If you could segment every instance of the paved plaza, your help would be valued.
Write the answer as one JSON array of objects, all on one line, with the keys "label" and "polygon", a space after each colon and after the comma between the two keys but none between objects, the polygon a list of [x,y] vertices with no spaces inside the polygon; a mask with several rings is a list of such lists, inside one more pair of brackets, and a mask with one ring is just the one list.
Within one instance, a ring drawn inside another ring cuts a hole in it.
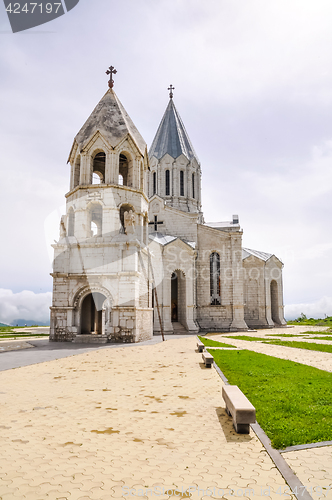
[{"label": "paved plaza", "polygon": [[[223,382],[215,369],[206,369],[201,362],[201,355],[196,352],[196,336],[187,336],[143,345],[95,348],[72,351],[62,350],[63,357],[0,372],[1,419],[0,424],[0,499],[104,500],[114,498],[146,498],[150,499],[189,498],[195,499],[222,498],[295,499],[284,479],[253,430],[249,435],[239,435],[233,430],[231,418],[226,415],[221,393]],[[314,499],[332,499],[332,445],[282,453],[284,458]],[[231,339],[235,346],[248,348],[289,359],[301,354],[302,362],[308,362],[302,351]],[[313,363],[324,363],[324,369],[332,371],[331,355],[317,352],[307,352]],[[19,351],[20,356],[30,356],[30,361],[36,363],[33,348]],[[0,365],[7,356],[13,356],[14,352],[2,352],[0,356]],[[272,332],[268,330],[257,332],[258,337]]]}]

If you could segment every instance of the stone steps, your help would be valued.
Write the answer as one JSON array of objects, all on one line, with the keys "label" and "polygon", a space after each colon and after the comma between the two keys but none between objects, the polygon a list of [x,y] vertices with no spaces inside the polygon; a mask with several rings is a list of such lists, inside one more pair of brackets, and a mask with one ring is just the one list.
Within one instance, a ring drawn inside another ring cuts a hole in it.
[{"label": "stone steps", "polygon": [[79,334],[74,338],[73,343],[78,343],[101,344],[105,344],[109,341],[106,335],[92,334]]},{"label": "stone steps", "polygon": [[181,323],[177,322],[173,322],[172,324],[173,328],[173,333],[176,334],[184,334],[188,333],[186,329],[185,329]]}]

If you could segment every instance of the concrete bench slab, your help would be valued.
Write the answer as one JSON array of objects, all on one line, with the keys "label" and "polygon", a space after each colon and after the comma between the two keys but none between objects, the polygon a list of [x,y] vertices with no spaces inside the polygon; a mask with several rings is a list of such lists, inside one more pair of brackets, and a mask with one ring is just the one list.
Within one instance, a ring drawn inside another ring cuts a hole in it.
[{"label": "concrete bench slab", "polygon": [[205,345],[200,341],[197,342],[197,347],[199,352],[203,352],[205,347]]},{"label": "concrete bench slab", "polygon": [[222,387],[222,396],[225,402],[226,406],[226,410],[227,414],[232,416],[233,422],[234,427],[237,433],[242,433],[249,434],[249,424],[256,422],[256,412],[255,408],[239,388],[238,386],[232,385],[226,385]]},{"label": "concrete bench slab", "polygon": [[202,355],[202,357],[206,367],[209,368],[211,368],[212,365],[214,360],[213,356],[209,353],[207,352],[203,352]]}]

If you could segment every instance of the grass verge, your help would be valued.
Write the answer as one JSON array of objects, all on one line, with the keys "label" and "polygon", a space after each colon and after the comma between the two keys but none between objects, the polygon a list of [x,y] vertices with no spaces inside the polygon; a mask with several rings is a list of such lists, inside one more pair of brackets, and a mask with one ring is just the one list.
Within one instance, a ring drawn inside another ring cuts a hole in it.
[{"label": "grass verge", "polygon": [[273,447],[279,449],[295,445],[328,440],[332,440],[332,395],[331,391],[332,381],[332,374],[312,367],[262,354],[246,350],[236,351],[225,351],[209,349],[216,363],[228,379],[230,384],[238,385],[242,391],[256,408],[257,420],[270,439]]},{"label": "grass verge", "polygon": [[235,348],[236,346],[229,344],[216,341],[209,339],[204,337],[198,336],[199,340],[206,346],[209,347],[226,347],[230,348],[233,347]]}]

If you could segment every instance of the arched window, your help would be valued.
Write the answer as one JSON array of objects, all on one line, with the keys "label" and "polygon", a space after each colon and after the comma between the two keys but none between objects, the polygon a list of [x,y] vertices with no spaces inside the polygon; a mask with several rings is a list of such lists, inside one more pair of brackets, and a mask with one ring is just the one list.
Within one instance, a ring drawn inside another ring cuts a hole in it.
[{"label": "arched window", "polygon": [[156,172],[153,172],[153,195],[155,195],[157,191],[157,176]]},{"label": "arched window", "polygon": [[75,217],[74,210],[71,208],[70,207],[68,214],[68,236],[74,236],[75,228]]},{"label": "arched window", "polygon": [[106,159],[106,155],[104,152],[100,152],[95,155],[93,162],[92,183],[93,184],[100,184],[105,182],[105,171]]},{"label": "arched window", "polygon": [[90,206],[89,211],[90,233],[90,237],[97,236],[102,236],[102,221],[103,215],[102,206],[99,204],[94,203]]},{"label": "arched window", "polygon": [[184,172],[182,171],[180,171],[180,196],[184,196]]},{"label": "arched window", "polygon": [[165,175],[165,195],[168,196],[170,195],[170,171],[168,170],[166,170]]},{"label": "arched window", "polygon": [[195,198],[195,175],[193,172],[192,177],[192,198]]},{"label": "arched window", "polygon": [[218,253],[214,252],[210,256],[210,301],[211,305],[221,305],[220,282],[220,257]]}]

